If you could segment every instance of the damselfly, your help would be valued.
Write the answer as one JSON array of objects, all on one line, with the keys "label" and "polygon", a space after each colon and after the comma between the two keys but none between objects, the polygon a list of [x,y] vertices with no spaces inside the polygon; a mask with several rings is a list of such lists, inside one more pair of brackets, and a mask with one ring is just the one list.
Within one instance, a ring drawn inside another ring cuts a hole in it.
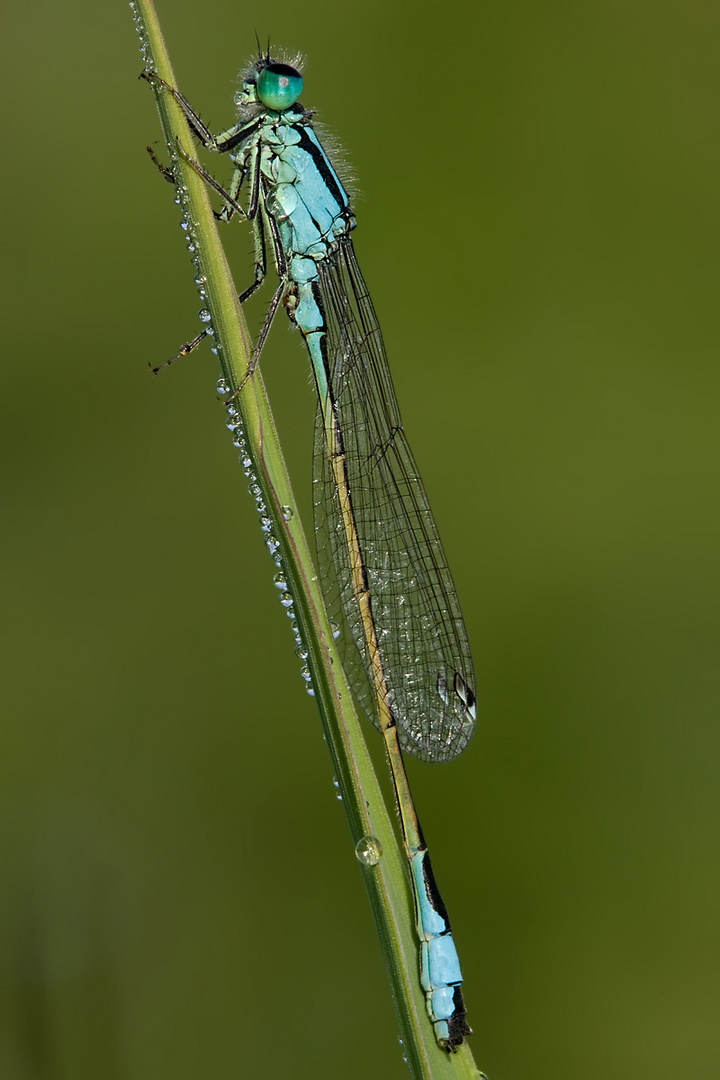
[{"label": "damselfly", "polygon": [[[196,163],[190,163],[225,199],[219,217],[228,221],[236,212],[253,221],[256,249],[255,280],[239,299],[246,300],[266,278],[268,239],[279,281],[247,375],[253,372],[277,309],[283,304],[308,345],[318,396],[314,465],[315,517],[321,576],[330,616],[342,622],[341,652],[352,689],[383,734],[393,776],[413,892],[420,949],[420,976],[436,1038],[442,1048],[454,1052],[469,1032],[461,989],[462,977],[447,912],[438,891],[408,783],[401,748],[426,761],[450,761],[466,747],[475,723],[474,679],[468,642],[457,596],[426,495],[404,433],[377,318],[356,259],[350,235],[356,223],[346,192],[312,126],[312,114],[299,103],[303,80],[297,68],[260,54],[248,69],[237,99],[239,122],[215,137],[179,92],[150,72],[145,77],[172,93],[203,146],[229,155],[236,168],[227,192]],[[246,179],[250,193],[246,209],[237,202]],[[205,330],[181,351],[188,352],[205,336]]]}]

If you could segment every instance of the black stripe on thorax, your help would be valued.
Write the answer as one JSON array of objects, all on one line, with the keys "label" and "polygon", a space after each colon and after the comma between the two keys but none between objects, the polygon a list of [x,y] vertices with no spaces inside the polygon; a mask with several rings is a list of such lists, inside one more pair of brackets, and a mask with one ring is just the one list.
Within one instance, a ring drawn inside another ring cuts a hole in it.
[{"label": "black stripe on thorax", "polygon": [[299,125],[295,128],[300,136],[299,146],[310,155],[323,180],[331,192],[339,208],[347,210],[348,204],[347,195],[341,187],[333,174],[328,167],[328,163],[324,152],[319,145],[310,140],[304,127]]}]

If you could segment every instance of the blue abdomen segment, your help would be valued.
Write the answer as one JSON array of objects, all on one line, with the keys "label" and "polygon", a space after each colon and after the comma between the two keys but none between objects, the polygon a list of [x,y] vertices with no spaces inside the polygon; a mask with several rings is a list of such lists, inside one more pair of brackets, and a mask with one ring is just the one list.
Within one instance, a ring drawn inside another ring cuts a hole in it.
[{"label": "blue abdomen segment", "polygon": [[417,929],[420,940],[420,981],[425,994],[428,1015],[434,1027],[438,1044],[454,1051],[464,1040],[464,1036],[470,1033],[461,990],[462,976],[458,956],[446,910],[436,887],[427,851],[423,848],[412,855],[411,872],[413,876]]},{"label": "blue abdomen segment", "polygon": [[[317,270],[313,279],[300,281],[296,286],[296,303],[291,316],[303,334],[309,351],[321,400],[326,400],[328,393],[327,374],[323,346],[323,339],[326,333],[325,317],[318,301]],[[312,262],[312,260],[301,260],[305,262]],[[293,264],[300,260],[292,260]]]}]

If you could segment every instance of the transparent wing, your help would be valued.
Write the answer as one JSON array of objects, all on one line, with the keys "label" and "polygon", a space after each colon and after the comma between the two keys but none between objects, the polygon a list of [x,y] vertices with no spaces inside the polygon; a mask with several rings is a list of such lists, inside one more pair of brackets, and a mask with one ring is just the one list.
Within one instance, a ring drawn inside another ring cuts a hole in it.
[{"label": "transparent wing", "polygon": [[[320,286],[325,307],[330,385],[342,437],[354,517],[369,590],[380,653],[403,749],[426,761],[452,760],[466,747],[475,723],[474,677],[468,641],[456,592],[429,505],[403,429],[376,316],[349,239],[341,240],[331,260],[321,266]],[[368,679],[370,670],[368,651],[351,582],[351,567],[336,487],[328,457],[321,409],[317,412],[314,470],[315,524],[323,590],[331,617],[341,624],[340,650],[351,688],[377,725]]]}]

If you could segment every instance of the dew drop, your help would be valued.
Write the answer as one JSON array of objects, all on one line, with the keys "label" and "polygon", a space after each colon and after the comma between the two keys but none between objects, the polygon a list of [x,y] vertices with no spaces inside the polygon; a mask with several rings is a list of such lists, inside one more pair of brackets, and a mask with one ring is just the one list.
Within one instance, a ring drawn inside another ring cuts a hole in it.
[{"label": "dew drop", "polygon": [[361,838],[355,846],[355,854],[358,860],[362,865],[371,867],[377,865],[382,857],[382,847],[379,840],[372,836],[366,835]]},{"label": "dew drop", "polygon": [[289,522],[293,518],[294,514],[292,507],[288,506],[282,506],[281,509],[282,515],[285,521]]},{"label": "dew drop", "polygon": [[206,323],[211,321],[211,315],[208,309],[204,308],[201,308],[198,313],[200,320]]},{"label": "dew drop", "polygon": [[274,576],[273,581],[275,585],[278,589],[284,590],[287,588],[287,584],[285,575],[281,572]]},{"label": "dew drop", "polygon": [[283,607],[287,609],[291,608],[293,604],[293,596],[288,592],[284,592],[280,598],[280,601]]}]

